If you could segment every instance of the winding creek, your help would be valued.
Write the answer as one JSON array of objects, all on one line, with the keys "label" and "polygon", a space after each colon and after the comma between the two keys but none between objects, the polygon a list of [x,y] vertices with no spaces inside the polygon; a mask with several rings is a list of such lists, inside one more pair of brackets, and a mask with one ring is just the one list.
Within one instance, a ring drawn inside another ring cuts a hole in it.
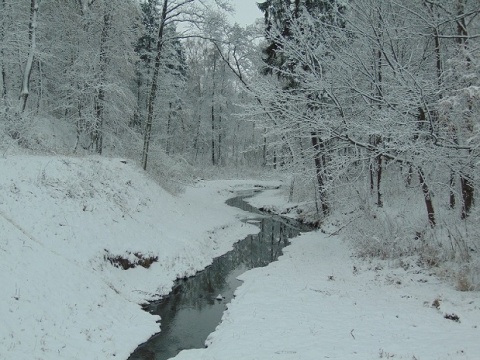
[{"label": "winding creek", "polygon": [[[277,260],[282,253],[282,248],[289,244],[288,239],[296,236],[301,232],[310,231],[310,228],[293,220],[274,215],[265,215],[243,200],[254,195],[252,191],[238,196],[227,201],[228,205],[240,208],[251,213],[251,217],[247,221],[260,226],[260,232],[255,235],[250,235],[235,244],[233,250],[213,260],[213,263],[204,270],[189,278],[177,280],[170,294],[162,299],[151,303],[146,310],[161,317],[161,332],[155,335],[145,343],[139,346],[128,360],[160,360],[172,358],[178,354],[181,350],[195,348],[203,348],[208,335],[213,332],[220,321],[227,304],[233,297],[234,291],[242,282],[236,278],[249,269],[266,266],[271,262]],[[217,297],[221,294],[222,298]]]}]

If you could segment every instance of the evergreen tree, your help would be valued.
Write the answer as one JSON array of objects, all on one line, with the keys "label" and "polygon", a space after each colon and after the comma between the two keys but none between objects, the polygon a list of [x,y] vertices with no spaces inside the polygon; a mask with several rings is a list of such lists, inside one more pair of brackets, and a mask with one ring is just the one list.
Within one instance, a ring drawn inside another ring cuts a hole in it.
[{"label": "evergreen tree", "polygon": [[[321,72],[326,70],[319,63],[318,57],[314,56],[300,67],[297,54],[293,57],[290,51],[294,47],[297,52],[301,50],[301,42],[317,43],[322,41],[321,33],[323,28],[336,27],[344,27],[341,14],[346,10],[337,0],[268,0],[258,5],[260,9],[264,13],[265,17],[266,36],[268,44],[264,51],[264,65],[263,74],[275,74],[279,78],[284,90],[299,98],[304,97],[303,104],[299,109],[301,113],[313,113],[321,111],[322,104],[329,99],[321,93],[302,88],[297,75],[304,72]],[[328,159],[326,155],[328,150],[320,132],[315,126],[302,126],[298,124],[297,128],[302,129],[300,133],[292,136],[300,138],[310,138],[310,148],[315,166],[315,175],[317,183],[317,192],[323,214],[328,214],[329,208],[326,193],[326,181],[329,176],[325,170]],[[301,153],[304,145],[300,143]],[[310,57],[306,53],[304,57]]]},{"label": "evergreen tree", "polygon": [[314,17],[316,20],[330,25],[343,27],[344,25],[341,15],[345,10],[345,6],[339,4],[338,0],[268,0],[258,4],[259,9],[264,13],[266,38],[268,43],[267,47],[263,49],[265,66],[263,74],[271,74],[276,69],[281,72],[284,69],[293,69],[294,66],[285,55],[283,49],[283,44],[287,41],[294,41],[295,37],[292,30],[292,26],[297,26],[300,16],[305,15]]}]

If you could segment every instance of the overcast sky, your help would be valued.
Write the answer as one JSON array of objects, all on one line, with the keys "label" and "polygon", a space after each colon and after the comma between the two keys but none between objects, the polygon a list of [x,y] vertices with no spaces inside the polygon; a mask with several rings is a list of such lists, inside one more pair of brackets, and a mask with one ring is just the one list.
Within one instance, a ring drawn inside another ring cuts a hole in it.
[{"label": "overcast sky", "polygon": [[262,2],[262,0],[232,0],[233,5],[235,6],[236,12],[234,15],[234,21],[238,23],[243,26],[252,24],[257,18],[261,18],[263,15],[256,5],[257,2]]}]

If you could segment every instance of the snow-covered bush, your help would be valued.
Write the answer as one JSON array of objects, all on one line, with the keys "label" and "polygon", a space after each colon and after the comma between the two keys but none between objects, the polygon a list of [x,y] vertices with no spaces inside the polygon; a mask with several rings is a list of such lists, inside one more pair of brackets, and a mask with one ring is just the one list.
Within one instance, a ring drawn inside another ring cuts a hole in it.
[{"label": "snow-covered bush", "polygon": [[378,257],[384,259],[398,258],[399,257],[413,255],[424,246],[424,233],[426,229],[422,227],[422,223],[406,217],[404,213],[393,214],[388,212],[387,210],[370,208],[364,210],[355,216],[355,220],[351,224],[345,231],[346,236],[352,239],[352,242],[359,256]]}]

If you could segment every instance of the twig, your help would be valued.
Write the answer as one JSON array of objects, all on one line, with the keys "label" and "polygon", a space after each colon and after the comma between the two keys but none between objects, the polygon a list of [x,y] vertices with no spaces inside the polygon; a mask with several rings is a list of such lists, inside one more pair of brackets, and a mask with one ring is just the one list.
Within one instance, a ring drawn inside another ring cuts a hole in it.
[{"label": "twig", "polygon": [[342,230],[348,226],[354,221],[357,219],[355,218],[352,219],[343,226],[339,228],[339,229],[332,233],[327,234],[330,235],[327,237],[331,237],[334,236],[339,235],[339,234]]}]

